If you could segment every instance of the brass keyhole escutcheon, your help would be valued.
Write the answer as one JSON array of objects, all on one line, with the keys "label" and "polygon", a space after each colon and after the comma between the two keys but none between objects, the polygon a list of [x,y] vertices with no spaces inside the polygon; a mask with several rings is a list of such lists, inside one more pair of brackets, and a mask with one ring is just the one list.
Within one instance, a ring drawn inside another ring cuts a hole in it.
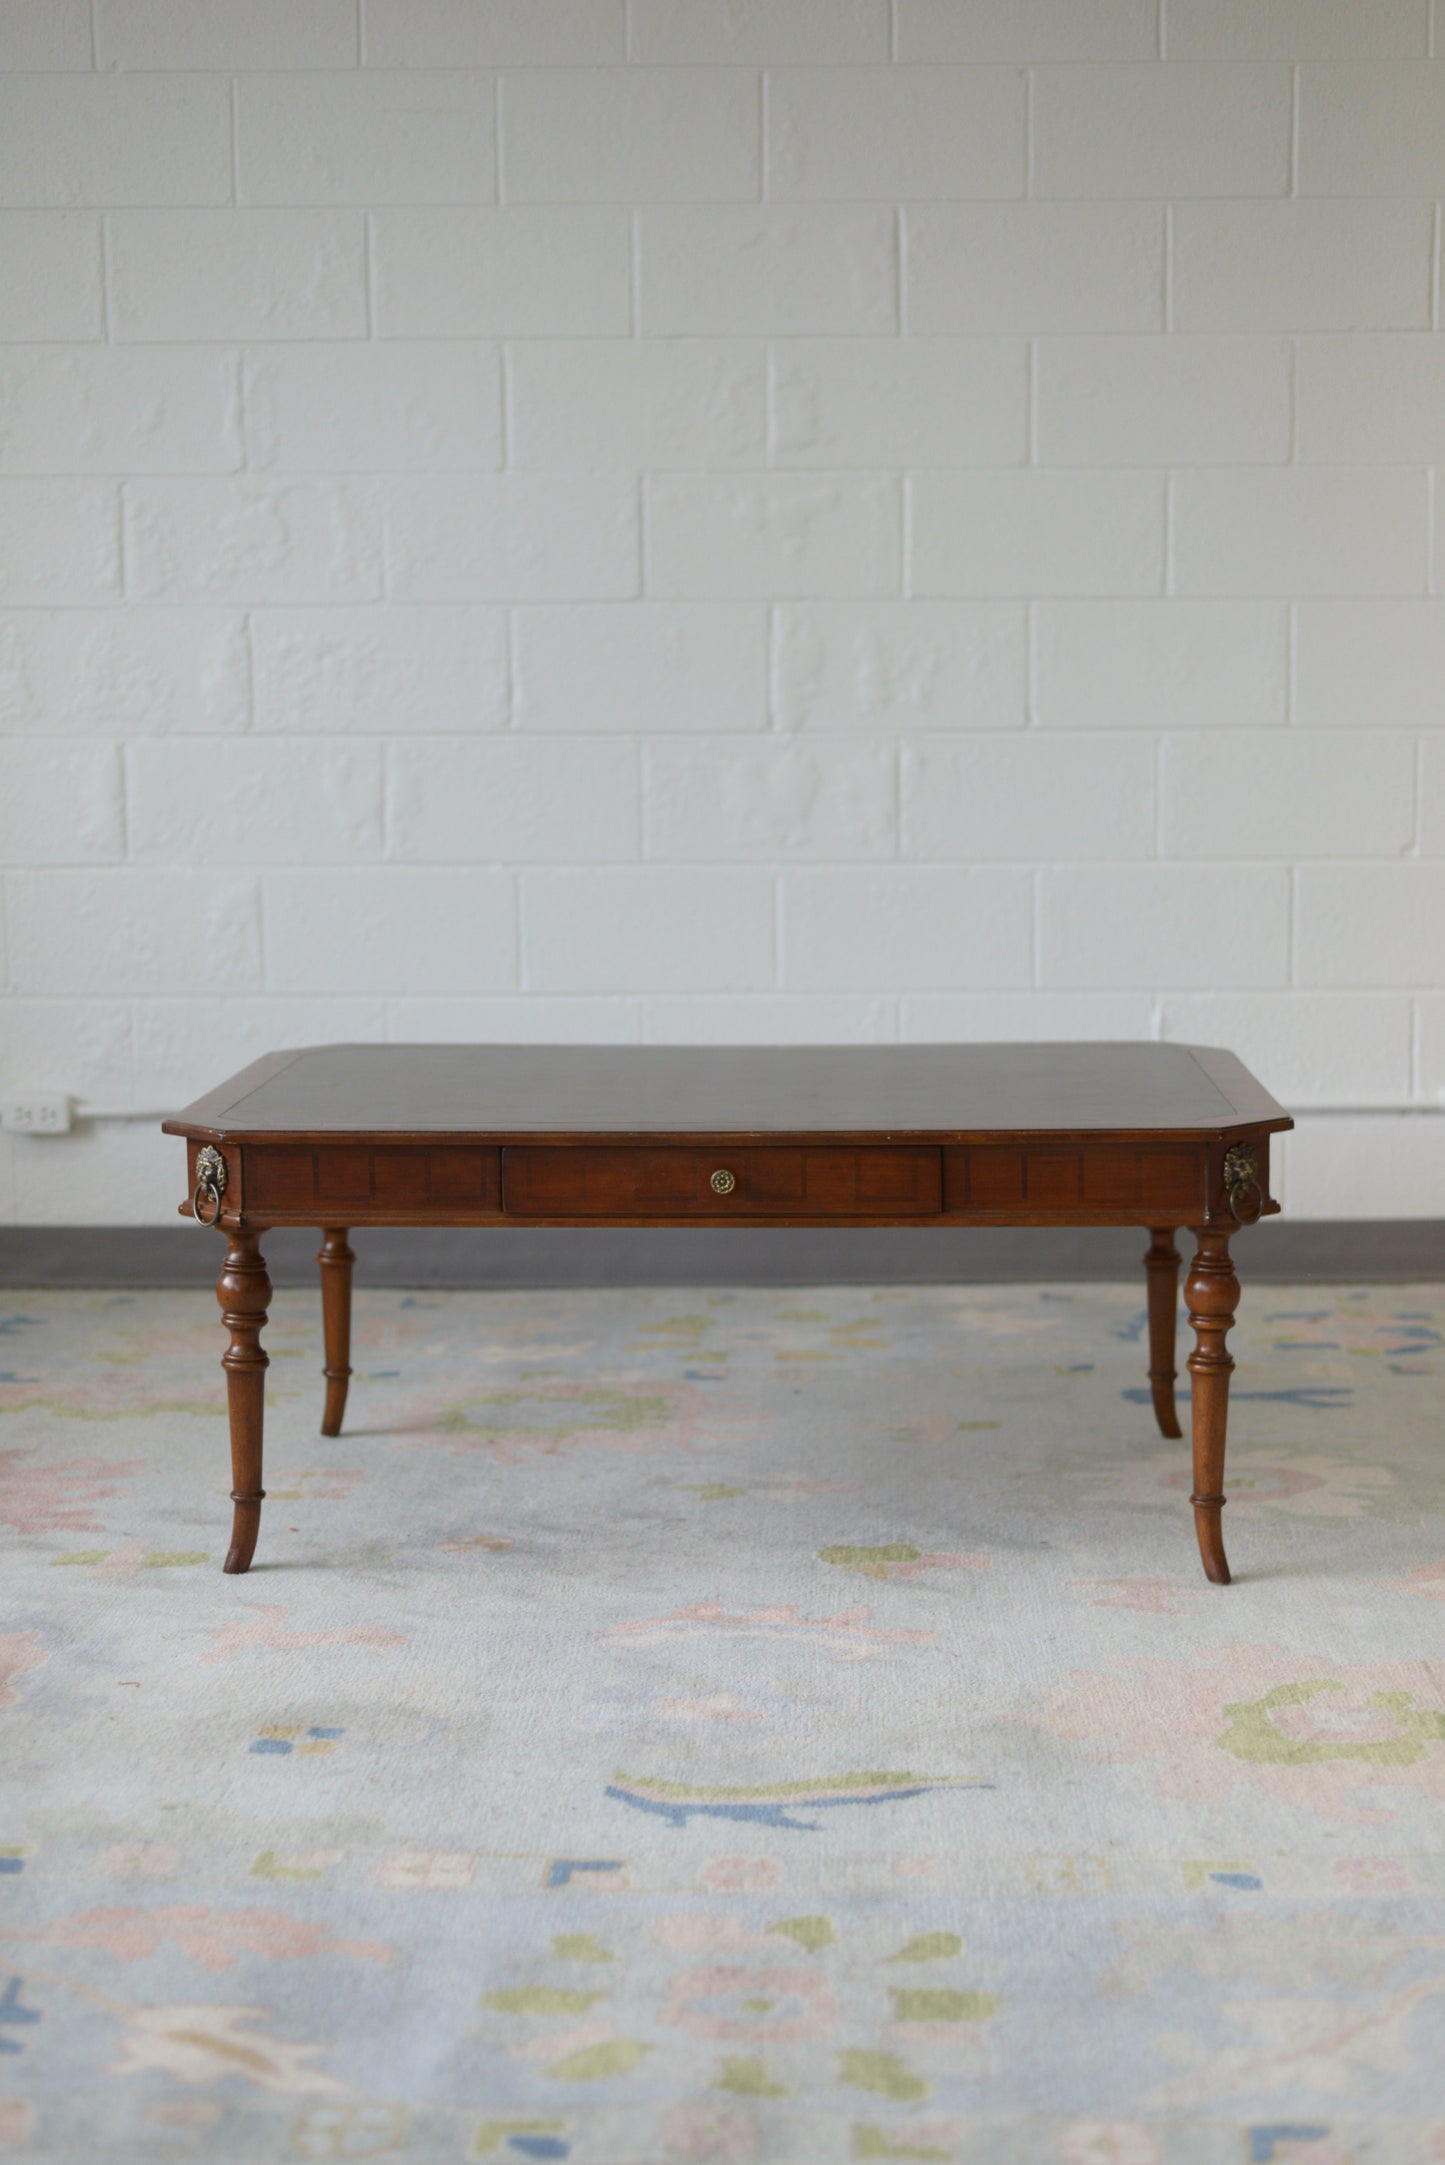
[{"label": "brass keyhole escutcheon", "polygon": [[732,1193],[736,1186],[735,1175],[729,1170],[721,1168],[712,1173],[710,1181],[711,1188],[719,1195],[726,1195]]}]

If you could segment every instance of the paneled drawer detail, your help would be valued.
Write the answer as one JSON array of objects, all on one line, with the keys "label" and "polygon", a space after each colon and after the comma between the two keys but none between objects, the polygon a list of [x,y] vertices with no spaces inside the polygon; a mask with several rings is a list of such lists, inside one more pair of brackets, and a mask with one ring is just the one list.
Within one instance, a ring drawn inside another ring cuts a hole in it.
[{"label": "paneled drawer detail", "polygon": [[1021,1209],[1048,1210],[1130,1209],[1191,1210],[1204,1207],[1206,1197],[1205,1146],[1182,1147],[1101,1143],[1097,1146],[1005,1145],[984,1144],[944,1150],[946,1207],[949,1211]]},{"label": "paneled drawer detail", "polygon": [[280,1145],[247,1146],[244,1151],[247,1210],[253,1215],[314,1209],[344,1211],[353,1207],[381,1210],[497,1210],[500,1190],[499,1151],[494,1148],[390,1145],[384,1146],[335,1144],[316,1147]]},{"label": "paneled drawer detail", "polygon": [[525,1216],[706,1217],[720,1219],[742,1216],[907,1217],[936,1213],[942,1208],[940,1151],[929,1147],[720,1147],[508,1147],[503,1154],[504,1210]]}]

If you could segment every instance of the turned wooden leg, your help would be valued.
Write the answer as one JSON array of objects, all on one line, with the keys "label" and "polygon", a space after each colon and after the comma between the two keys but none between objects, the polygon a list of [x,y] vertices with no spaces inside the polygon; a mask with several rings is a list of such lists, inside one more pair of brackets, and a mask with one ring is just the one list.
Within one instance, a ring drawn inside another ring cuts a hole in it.
[{"label": "turned wooden leg", "polygon": [[1175,1402],[1175,1352],[1180,1256],[1174,1245],[1172,1228],[1151,1228],[1151,1243],[1144,1258],[1147,1274],[1149,1351],[1149,1378],[1156,1421],[1162,1435],[1172,1440],[1182,1437]]},{"label": "turned wooden leg", "polygon": [[1186,1283],[1185,1296],[1196,1342],[1187,1362],[1192,1381],[1193,1505],[1200,1553],[1207,1577],[1214,1583],[1229,1584],[1231,1576],[1222,1539],[1221,1513],[1225,1500],[1223,1493],[1229,1378],[1234,1362],[1226,1347],[1227,1334],[1234,1323],[1240,1288],[1229,1253],[1229,1232],[1214,1228],[1196,1228],[1197,1248]]},{"label": "turned wooden leg", "polygon": [[350,1348],[352,1275],[355,1257],[348,1243],[346,1228],[327,1228],[316,1260],[320,1267],[323,1317],[326,1391],[321,1433],[331,1438],[340,1434],[352,1370],[349,1364]]},{"label": "turned wooden leg", "polygon": [[265,1372],[270,1362],[260,1343],[272,1288],[258,1242],[259,1228],[227,1232],[228,1250],[217,1284],[217,1295],[231,1340],[222,1358],[227,1380],[233,1483],[233,1529],[224,1569],[228,1574],[247,1572],[257,1541],[263,1497],[262,1464]]}]

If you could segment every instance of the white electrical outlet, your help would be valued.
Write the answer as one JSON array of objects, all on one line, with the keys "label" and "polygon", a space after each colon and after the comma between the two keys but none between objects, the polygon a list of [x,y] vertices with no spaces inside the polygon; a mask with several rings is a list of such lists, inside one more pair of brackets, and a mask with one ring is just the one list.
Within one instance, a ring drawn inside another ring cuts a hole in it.
[{"label": "white electrical outlet", "polygon": [[68,1133],[71,1126],[71,1100],[68,1094],[34,1092],[5,1098],[0,1104],[0,1125],[5,1131],[34,1136],[53,1136]]}]

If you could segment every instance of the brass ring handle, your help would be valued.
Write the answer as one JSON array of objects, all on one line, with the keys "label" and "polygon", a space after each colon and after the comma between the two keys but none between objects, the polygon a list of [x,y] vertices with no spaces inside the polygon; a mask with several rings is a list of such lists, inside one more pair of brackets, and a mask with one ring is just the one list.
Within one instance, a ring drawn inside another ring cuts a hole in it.
[{"label": "brass ring handle", "polygon": [[[1229,1191],[1230,1208],[1236,1223],[1242,1227],[1252,1226],[1258,1222],[1263,1213],[1264,1197],[1257,1181],[1251,1180],[1240,1183]],[[1252,1189],[1255,1199],[1255,1207],[1249,1215],[1243,1215],[1240,1208],[1241,1199],[1249,1194]]]},{"label": "brass ring handle", "polygon": [[726,1195],[732,1193],[736,1186],[736,1179],[734,1174],[726,1168],[720,1168],[711,1173],[710,1184],[712,1190],[719,1195]]},{"label": "brass ring handle", "polygon": [[[1223,1169],[1223,1178],[1232,1216],[1238,1226],[1248,1227],[1258,1222],[1264,1211],[1265,1197],[1258,1178],[1257,1163],[1254,1151],[1247,1145],[1235,1144],[1226,1152]],[[1255,1208],[1246,1215],[1241,1207],[1252,1192]]]},{"label": "brass ring handle", "polygon": [[[206,1145],[198,1152],[195,1163],[196,1180],[191,1200],[192,1215],[198,1224],[209,1227],[218,1225],[222,1210],[222,1199],[227,1182],[226,1164],[221,1154],[214,1146]],[[203,1215],[201,1203],[204,1196],[212,1205],[210,1217]]]}]

